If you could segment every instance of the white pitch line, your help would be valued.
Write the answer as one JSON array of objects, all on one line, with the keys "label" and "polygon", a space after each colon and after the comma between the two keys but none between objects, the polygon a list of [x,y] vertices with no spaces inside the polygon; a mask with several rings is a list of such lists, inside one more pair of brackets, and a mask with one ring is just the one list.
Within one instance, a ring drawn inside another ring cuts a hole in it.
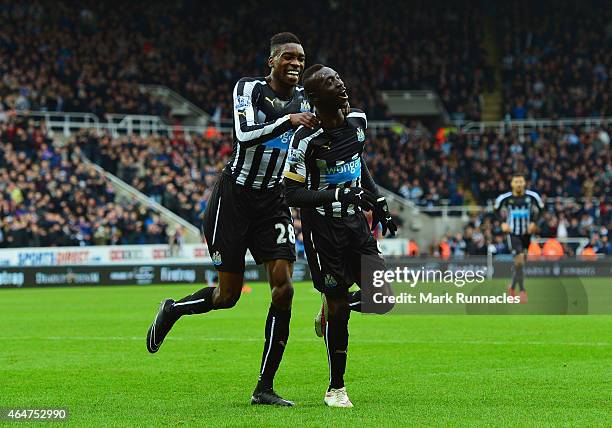
[{"label": "white pitch line", "polygon": [[[414,344],[437,345],[483,345],[506,346],[525,345],[546,346],[550,345],[557,346],[588,346],[603,347],[612,346],[611,342],[558,342],[536,341],[488,341],[484,340],[448,341],[410,340],[392,339],[388,340],[382,339],[355,339],[356,344],[364,343],[393,344]],[[42,337],[36,336],[0,336],[0,341],[31,340],[72,341],[145,341],[145,336],[139,336],[46,336]],[[169,337],[165,340],[175,341],[232,342],[264,342],[263,338],[216,337],[215,337]],[[290,342],[320,342],[323,340],[316,338],[308,339],[302,338],[289,338]]]}]

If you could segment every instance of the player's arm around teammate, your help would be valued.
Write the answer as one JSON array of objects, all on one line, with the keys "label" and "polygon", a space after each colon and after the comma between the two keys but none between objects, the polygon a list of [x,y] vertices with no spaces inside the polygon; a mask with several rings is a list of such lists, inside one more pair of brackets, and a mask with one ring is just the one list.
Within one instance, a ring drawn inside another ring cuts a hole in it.
[{"label": "player's arm around teammate", "polygon": [[313,127],[318,124],[298,84],[305,62],[304,50],[296,36],[290,33],[279,33],[271,38],[269,62],[270,73],[267,77],[243,78],[238,81],[233,91],[235,136],[232,156],[213,188],[204,213],[203,230],[213,263],[219,274],[218,287],[206,287],[177,301],[164,299],[147,336],[147,350],[155,354],[176,321],[183,315],[201,314],[214,310],[233,308],[240,297],[244,279],[246,250],[250,251],[256,263],[265,265],[271,290],[271,301],[264,329],[265,340],[257,386],[251,397],[251,404],[268,404],[292,406],[292,402],[282,398],[273,390],[273,381],[288,341],[293,289],[291,279],[295,257],[295,239],[291,215],[282,190],[282,175],[290,136],[296,126]]}]

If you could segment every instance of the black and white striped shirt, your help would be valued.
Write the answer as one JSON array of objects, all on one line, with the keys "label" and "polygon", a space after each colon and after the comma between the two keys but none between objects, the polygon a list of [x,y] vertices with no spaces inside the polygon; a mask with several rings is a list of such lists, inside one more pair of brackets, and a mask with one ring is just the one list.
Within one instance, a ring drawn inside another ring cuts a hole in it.
[{"label": "black and white striped shirt", "polygon": [[526,190],[524,194],[520,196],[515,195],[511,192],[504,193],[497,197],[494,203],[494,209],[502,220],[502,212],[506,212],[506,220],[511,230],[510,235],[521,236],[528,235],[528,230],[529,224],[537,222],[539,215],[544,208],[544,204],[539,194],[530,190]]},{"label": "black and white striped shirt", "polygon": [[291,138],[294,132],[289,115],[295,113],[311,111],[310,106],[303,93],[303,88],[296,87],[291,99],[283,99],[279,97],[263,78],[241,78],[235,86],[233,94],[234,126],[235,134],[233,152],[230,160],[225,169],[225,173],[230,174],[236,183],[245,187],[253,189],[273,188],[280,185]]},{"label": "black and white striped shirt", "polygon": [[[324,129],[320,127],[315,129],[310,129],[300,126],[295,133],[292,139],[290,152],[285,176],[292,180],[304,183],[306,188],[312,190],[331,190],[340,187],[361,187],[361,157],[365,143],[365,131],[367,127],[367,118],[363,111],[356,109],[351,109],[343,126],[333,129]],[[360,208],[350,204],[343,204],[339,202],[333,202],[316,208],[317,212],[322,215],[334,217],[344,217],[355,214]]]}]

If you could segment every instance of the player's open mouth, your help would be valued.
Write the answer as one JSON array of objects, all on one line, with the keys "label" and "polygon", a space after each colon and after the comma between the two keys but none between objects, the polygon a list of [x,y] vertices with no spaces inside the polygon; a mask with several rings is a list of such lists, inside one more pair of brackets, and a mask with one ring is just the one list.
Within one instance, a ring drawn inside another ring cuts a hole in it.
[{"label": "player's open mouth", "polygon": [[348,95],[346,91],[347,90],[343,90],[343,91],[339,93],[339,98],[344,99],[348,99]]},{"label": "player's open mouth", "polygon": [[297,70],[288,70],[287,73],[287,75],[294,77],[299,77],[299,71]]}]

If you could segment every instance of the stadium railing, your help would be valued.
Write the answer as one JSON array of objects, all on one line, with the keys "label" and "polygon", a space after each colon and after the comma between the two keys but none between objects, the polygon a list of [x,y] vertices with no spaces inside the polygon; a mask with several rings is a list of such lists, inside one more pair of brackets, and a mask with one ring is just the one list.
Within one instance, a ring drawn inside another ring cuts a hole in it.
[{"label": "stadium railing", "polygon": [[163,100],[165,103],[171,107],[171,114],[174,115],[191,118],[201,124],[206,124],[210,118],[209,114],[176,92],[164,85],[144,84],[140,84],[139,87],[141,92],[147,93]]},{"label": "stadium railing", "polygon": [[135,200],[158,213],[164,221],[171,225],[180,225],[185,231],[185,243],[201,243],[201,237],[199,229],[195,226],[147,196],[109,172],[105,170],[100,166],[85,159],[86,162],[100,174],[106,177],[124,197]]},{"label": "stadium railing", "polygon": [[[137,134],[143,136],[154,134],[172,136],[180,132],[187,137],[191,135],[204,135],[212,125],[218,133],[234,133],[232,121],[210,121],[204,125],[194,125],[168,124],[162,117],[153,115],[107,114],[103,119],[92,113],[64,112],[36,111],[15,111],[16,115],[44,123],[48,131],[52,133],[59,132],[68,137],[73,133],[94,128],[97,132],[105,131],[110,133],[113,137],[129,134]],[[373,121],[368,124],[370,131],[374,137],[382,130],[394,129],[400,131],[404,129],[404,125],[393,121]]]},{"label": "stadium railing", "polygon": [[[54,112],[38,111],[15,111],[16,115],[43,123],[51,134],[58,132],[67,137],[76,132],[93,129],[99,132],[109,132],[113,137],[129,134],[137,134],[143,136],[153,134],[173,136],[177,133],[181,133],[188,137],[192,135],[203,135],[208,130],[208,126],[195,126],[173,125],[167,123],[160,116],[150,115],[136,115],[106,114],[104,120],[91,113]],[[218,132],[233,132],[232,123],[215,124]]]},{"label": "stadium railing", "polygon": [[[52,112],[44,111],[16,111],[17,115],[44,122],[48,130],[52,132],[61,132],[66,136],[85,129],[94,129],[98,131],[107,131],[114,136],[129,134],[147,135],[155,134],[172,136],[176,133],[183,133],[188,139],[190,135],[204,135],[212,125],[218,133],[234,133],[232,121],[225,120],[219,121],[209,121],[206,125],[191,126],[176,124],[168,124],[161,116],[149,115],[106,114],[104,120],[91,113]],[[568,118],[556,120],[537,119],[500,121],[492,122],[478,122],[456,123],[462,133],[482,133],[488,130],[495,130],[501,132],[516,130],[521,137],[533,130],[557,127],[572,127],[579,126],[588,129],[597,126],[612,126],[612,116],[602,118]],[[372,136],[376,136],[379,132],[390,129],[400,133],[406,126],[396,121],[372,121],[367,125]]]},{"label": "stadium railing", "polygon": [[608,126],[612,125],[612,117],[597,118],[591,117],[585,117],[583,118],[564,118],[556,120],[542,119],[508,120],[489,122],[456,122],[455,125],[464,133],[482,133],[486,130],[496,130],[499,132],[506,132],[512,130],[516,130],[521,137],[533,130],[556,127],[572,127],[579,126],[587,128],[591,128],[595,126]]}]

